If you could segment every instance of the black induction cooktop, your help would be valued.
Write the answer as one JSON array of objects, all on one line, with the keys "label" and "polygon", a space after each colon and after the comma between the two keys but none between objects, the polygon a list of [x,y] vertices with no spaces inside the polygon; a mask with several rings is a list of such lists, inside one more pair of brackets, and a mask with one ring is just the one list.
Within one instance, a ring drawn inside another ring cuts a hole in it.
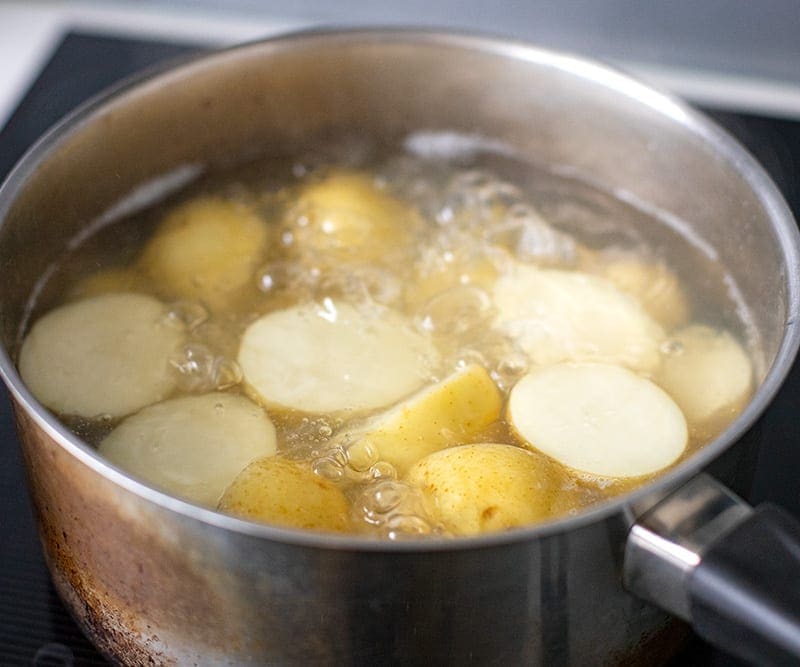
[{"label": "black induction cooktop", "polygon": [[[0,665],[74,666],[106,664],[74,624],[53,589],[42,557],[29,502],[8,398],[0,392]],[[13,165],[44,130],[85,99],[122,78],[164,60],[180,57],[203,48],[198,45],[124,39],[95,34],[67,33],[0,134],[0,179],[4,178]],[[758,463],[754,492],[754,501],[771,500],[800,516],[800,451],[795,406],[800,397],[800,364],[795,364],[789,378],[763,419],[767,438]],[[790,204],[796,218],[800,218],[800,122],[708,109],[702,109],[736,136],[768,170]],[[694,638],[672,664],[676,665],[734,665],[741,664]]]}]

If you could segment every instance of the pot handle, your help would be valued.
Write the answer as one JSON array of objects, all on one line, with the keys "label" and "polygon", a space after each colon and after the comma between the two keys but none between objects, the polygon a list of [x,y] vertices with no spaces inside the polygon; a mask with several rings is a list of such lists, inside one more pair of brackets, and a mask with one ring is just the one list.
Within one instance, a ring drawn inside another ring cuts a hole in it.
[{"label": "pot handle", "polygon": [[800,523],[778,507],[765,504],[754,509],[708,475],[702,474],[670,495],[640,517],[629,533],[623,566],[623,583],[629,591],[690,622],[698,635],[729,653],[754,663],[771,665],[800,664]]}]

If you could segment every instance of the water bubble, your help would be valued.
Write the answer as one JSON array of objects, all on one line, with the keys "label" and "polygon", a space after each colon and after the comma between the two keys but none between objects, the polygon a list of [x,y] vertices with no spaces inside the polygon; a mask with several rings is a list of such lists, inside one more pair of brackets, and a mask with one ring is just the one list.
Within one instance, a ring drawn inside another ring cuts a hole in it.
[{"label": "water bubble", "polygon": [[684,352],[684,344],[678,340],[671,339],[663,342],[660,347],[661,353],[666,356],[678,356]]},{"label": "water bubble", "polygon": [[343,467],[338,461],[333,458],[328,456],[325,456],[318,459],[314,462],[312,467],[314,472],[318,475],[332,481],[340,481],[344,476],[345,472]]},{"label": "water bubble", "polygon": [[399,506],[405,496],[405,488],[392,481],[384,481],[375,486],[371,491],[372,509],[378,513],[387,513]]},{"label": "water bubble", "polygon": [[433,529],[430,523],[425,519],[416,515],[409,515],[399,514],[391,518],[386,523],[386,537],[390,540],[396,541],[431,534]]},{"label": "water bubble", "polygon": [[450,336],[458,336],[482,326],[490,313],[491,300],[485,291],[473,285],[457,285],[437,294],[427,301],[421,310],[417,325],[424,331],[435,335]]},{"label": "water bubble", "polygon": [[181,300],[171,303],[167,315],[167,322],[180,327],[185,327],[192,331],[209,319],[209,313],[205,306],[198,301],[188,300]]},{"label": "water bubble", "polygon": [[185,345],[176,353],[169,358],[169,364],[176,371],[178,387],[182,390],[191,393],[204,393],[215,390],[228,388],[241,382],[242,376],[241,369],[235,361],[216,355],[208,346],[198,343],[190,343]]},{"label": "water bubble", "polygon": [[347,458],[348,464],[355,472],[368,472],[373,465],[377,462],[378,456],[374,448],[367,439],[362,439],[347,447]]},{"label": "water bubble", "polygon": [[296,286],[307,287],[314,279],[314,275],[304,269],[296,262],[276,261],[263,266],[257,273],[257,285],[262,292],[269,293],[280,290],[287,290]]},{"label": "water bubble", "polygon": [[314,418],[303,417],[300,421],[293,426],[286,428],[284,439],[287,455],[297,458],[311,458],[328,454],[330,449],[327,444],[339,423],[324,417]]},{"label": "water bubble", "polygon": [[373,479],[377,480],[386,479],[396,479],[397,473],[393,465],[385,461],[379,461],[370,467],[369,471],[369,476]]}]

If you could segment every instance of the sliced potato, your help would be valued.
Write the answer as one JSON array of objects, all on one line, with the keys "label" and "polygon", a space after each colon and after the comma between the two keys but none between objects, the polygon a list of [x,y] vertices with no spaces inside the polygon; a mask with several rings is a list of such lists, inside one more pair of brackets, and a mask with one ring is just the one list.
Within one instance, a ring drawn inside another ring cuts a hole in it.
[{"label": "sliced potato", "polygon": [[321,477],[300,463],[279,457],[270,457],[254,461],[238,475],[225,492],[217,509],[242,517],[279,525],[314,530],[341,532],[349,528],[349,508],[342,492],[331,482]]},{"label": "sliced potato", "polygon": [[202,395],[172,399],[148,407],[126,419],[101,442],[99,451],[116,465],[174,495],[211,507],[216,505],[226,488],[247,465],[256,458],[273,455],[276,450],[276,430],[271,421],[261,408],[244,397],[225,393],[216,392]]},{"label": "sliced potato", "polygon": [[749,358],[738,342],[726,331],[719,331],[703,325],[693,325],[678,331],[671,339],[670,346],[674,351],[666,356],[655,379],[674,399],[683,410],[690,424],[704,434],[711,435],[722,429],[744,406],[750,398],[752,383],[752,371]]},{"label": "sliced potato", "polygon": [[519,264],[495,283],[493,293],[497,314],[494,321],[495,327],[515,340],[537,365],[546,365],[566,361],[599,361],[620,364],[644,373],[652,373],[660,362],[659,346],[665,336],[663,330],[630,295],[622,293],[610,281],[588,274],[551,269],[539,269],[532,266]]},{"label": "sliced potato", "polygon": [[523,526],[549,517],[555,487],[545,462],[533,453],[511,445],[486,443],[452,447],[435,452],[417,462],[406,475],[406,481],[422,489],[436,508],[438,517],[450,531],[457,535],[471,535]]},{"label": "sliced potato", "polygon": [[411,330],[401,315],[389,311],[367,315],[347,304],[336,304],[327,298],[322,305],[310,303],[270,313],[257,320],[245,331],[238,353],[238,361],[250,392],[266,405],[310,412],[334,412],[342,410],[366,410],[388,405],[411,393],[423,384],[438,356],[431,342]]},{"label": "sliced potato", "polygon": [[369,444],[379,459],[391,463],[400,475],[418,460],[433,452],[466,439],[480,432],[499,418],[502,405],[500,393],[485,369],[478,365],[470,365],[434,385],[427,387],[386,412],[371,419],[367,425],[355,438],[356,442]]},{"label": "sliced potato", "polygon": [[296,204],[288,213],[291,220],[302,220],[302,224],[293,224],[296,246],[302,251],[310,252],[318,259],[336,262],[347,261],[369,262],[381,259],[388,253],[392,254],[411,242],[413,229],[420,221],[413,210],[387,192],[377,187],[373,179],[362,173],[351,171],[333,171],[321,181],[311,183],[302,190]]},{"label": "sliced potato", "polygon": [[76,283],[70,291],[70,298],[83,298],[115,292],[134,292],[141,289],[145,279],[135,269],[127,268],[110,268],[88,275]]},{"label": "sliced potato", "polygon": [[87,417],[106,415],[114,417],[123,416],[168,396],[176,384],[167,359],[185,341],[185,332],[167,319],[168,308],[154,297],[133,293],[112,293],[74,302],[51,311],[36,322],[23,342],[19,360],[20,374],[38,400],[56,412]]},{"label": "sliced potato", "polygon": [[255,284],[255,273],[267,249],[268,231],[263,220],[244,204],[217,198],[205,197],[192,200],[178,207],[167,215],[154,235],[144,248],[140,261],[141,270],[172,297],[201,300],[213,309],[224,309],[237,294],[250,283]]},{"label": "sliced potato", "polygon": [[622,367],[596,363],[564,363],[535,370],[519,380],[510,393],[507,410],[509,423],[521,438],[535,448],[574,470],[604,477],[637,477],[661,470],[678,459],[687,445],[688,433],[686,421],[680,409],[667,393],[650,381]]},{"label": "sliced potato", "polygon": [[688,322],[690,309],[688,299],[676,275],[662,263],[649,263],[637,258],[629,257],[613,258],[602,263],[599,272],[621,290],[633,296],[641,304],[651,317],[669,331]]}]

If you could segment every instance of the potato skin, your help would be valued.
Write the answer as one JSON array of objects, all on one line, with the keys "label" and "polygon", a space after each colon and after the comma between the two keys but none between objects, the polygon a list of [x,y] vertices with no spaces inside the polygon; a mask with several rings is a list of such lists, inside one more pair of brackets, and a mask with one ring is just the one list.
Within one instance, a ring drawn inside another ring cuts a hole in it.
[{"label": "potato skin", "polygon": [[255,273],[267,250],[269,233],[265,222],[248,207],[241,203],[213,197],[199,197],[180,205],[167,214],[155,234],[143,249],[139,262],[140,270],[170,297],[200,300],[216,311],[228,308],[248,285],[255,285]]},{"label": "potato skin", "polygon": [[[380,261],[388,254],[393,255],[409,246],[413,239],[412,231],[421,223],[415,211],[387,192],[376,186],[372,178],[362,172],[347,170],[336,170],[329,173],[322,180],[308,184],[301,192],[296,203],[287,213],[287,222],[293,230],[298,248],[325,264]],[[293,225],[294,219],[303,219],[304,225]]]},{"label": "potato skin", "polygon": [[464,536],[500,531],[531,524],[549,518],[556,486],[555,478],[542,457],[516,446],[492,443],[453,446],[436,452],[417,462],[406,475],[406,481],[422,489],[436,509],[437,517],[452,534]]},{"label": "potato skin", "polygon": [[348,503],[339,488],[300,463],[280,457],[266,457],[254,461],[238,475],[221,497],[218,510],[244,518],[281,526],[331,532],[346,532],[350,527]]}]

